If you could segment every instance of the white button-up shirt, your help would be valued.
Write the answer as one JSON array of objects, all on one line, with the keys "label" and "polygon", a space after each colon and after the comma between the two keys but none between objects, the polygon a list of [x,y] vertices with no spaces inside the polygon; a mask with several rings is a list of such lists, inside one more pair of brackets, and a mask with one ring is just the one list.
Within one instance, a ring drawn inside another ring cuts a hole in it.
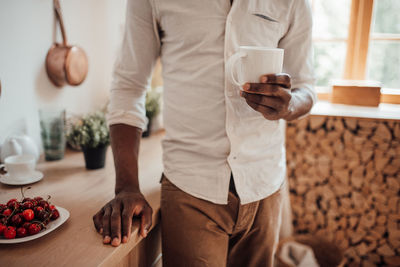
[{"label": "white button-up shirt", "polygon": [[220,204],[227,204],[231,172],[242,204],[253,202],[267,197],[279,189],[285,178],[285,121],[270,121],[251,108],[239,94],[239,89],[225,78],[225,65],[227,60],[241,45],[254,46],[279,47],[285,49],[283,71],[291,75],[293,88],[304,88],[315,94],[313,87],[311,30],[312,26],[311,13],[307,0],[234,0],[232,7],[229,0],[210,0],[206,1],[190,0],[128,0],[126,24],[123,45],[116,63],[110,98],[108,121],[110,125],[120,123],[145,128],[146,120],[144,107],[146,90],[156,59],[161,57],[164,92],[164,109],[163,116],[166,133],[163,143],[164,173],[172,183],[182,190],[196,197]]}]

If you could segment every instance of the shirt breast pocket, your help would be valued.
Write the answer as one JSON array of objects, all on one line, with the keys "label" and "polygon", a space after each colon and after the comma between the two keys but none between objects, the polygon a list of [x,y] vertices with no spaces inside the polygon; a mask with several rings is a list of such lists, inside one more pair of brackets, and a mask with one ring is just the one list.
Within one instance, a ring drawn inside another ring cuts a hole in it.
[{"label": "shirt breast pocket", "polygon": [[[268,47],[277,47],[280,39],[283,37],[285,30],[287,17],[287,9],[284,4],[280,3],[280,1],[268,1],[250,0],[248,6],[247,10],[244,14],[241,27],[240,26],[241,45],[267,46]],[[286,0],[280,0],[284,2]]]}]

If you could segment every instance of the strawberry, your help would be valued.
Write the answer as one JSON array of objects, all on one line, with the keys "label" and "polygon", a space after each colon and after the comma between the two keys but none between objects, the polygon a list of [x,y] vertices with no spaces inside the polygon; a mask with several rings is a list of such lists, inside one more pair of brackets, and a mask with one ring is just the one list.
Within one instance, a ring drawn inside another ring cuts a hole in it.
[{"label": "strawberry", "polygon": [[4,230],[3,234],[6,239],[14,239],[16,236],[16,232],[15,227],[9,226]]},{"label": "strawberry", "polygon": [[30,235],[34,235],[40,232],[41,228],[40,224],[37,223],[33,223],[29,226],[28,231]]},{"label": "strawberry", "polygon": [[30,225],[32,224],[29,222],[24,222],[22,226],[23,227],[28,230]]},{"label": "strawberry", "polygon": [[60,215],[58,210],[57,209],[53,209],[51,212],[51,220],[57,220],[55,219],[59,218]]},{"label": "strawberry", "polygon": [[36,207],[38,205],[38,201],[34,200],[31,200],[31,201],[33,205],[33,207]]},{"label": "strawberry", "polygon": [[15,216],[14,214],[11,218],[11,225],[15,226],[19,226],[22,222],[22,218],[21,215],[17,214]]},{"label": "strawberry", "polygon": [[38,205],[47,210],[48,208],[49,210],[49,203],[48,202],[44,200],[40,200],[38,203]]},{"label": "strawberry", "polygon": [[3,215],[8,216],[10,216],[12,214],[12,210],[8,208],[3,211]]},{"label": "strawberry", "polygon": [[23,202],[22,207],[24,209],[32,209],[34,206],[32,202],[33,201],[25,201],[27,202]]},{"label": "strawberry", "polygon": [[26,228],[22,227],[18,227],[20,228],[17,228],[16,232],[16,236],[19,237],[23,237],[27,236],[28,232]]},{"label": "strawberry", "polygon": [[16,199],[12,199],[8,201],[7,204],[8,207],[13,210],[16,209],[18,209],[20,205],[18,201]]},{"label": "strawberry", "polygon": [[36,217],[38,217],[38,214],[43,210],[44,210],[41,206],[38,206],[34,207],[35,218]]},{"label": "strawberry", "polygon": [[18,200],[14,198],[15,199],[10,199],[7,203],[6,205],[9,207],[13,202],[18,202]]},{"label": "strawberry", "polygon": [[23,214],[23,218],[27,221],[30,221],[34,219],[35,215],[33,210],[31,209],[27,209],[25,210],[24,210],[22,214]]},{"label": "strawberry", "polygon": [[5,229],[7,228],[6,225],[0,223],[0,236],[2,236],[4,232]]},{"label": "strawberry", "polygon": [[50,216],[49,212],[45,211],[46,210],[41,210],[36,217],[42,222],[46,224],[47,224],[47,223],[50,218]]}]

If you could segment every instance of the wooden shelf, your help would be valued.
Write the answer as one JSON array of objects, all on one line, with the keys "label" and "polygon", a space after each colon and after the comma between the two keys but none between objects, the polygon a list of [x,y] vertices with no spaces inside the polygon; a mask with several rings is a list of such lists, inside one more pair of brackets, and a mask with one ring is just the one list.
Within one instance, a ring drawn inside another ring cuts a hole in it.
[{"label": "wooden shelf", "polygon": [[318,101],[314,106],[311,112],[311,115],[318,116],[335,116],[355,118],[369,119],[392,120],[400,120],[400,105],[392,104],[381,103],[378,107],[369,107],[357,106],[338,104],[334,104],[327,101]]}]

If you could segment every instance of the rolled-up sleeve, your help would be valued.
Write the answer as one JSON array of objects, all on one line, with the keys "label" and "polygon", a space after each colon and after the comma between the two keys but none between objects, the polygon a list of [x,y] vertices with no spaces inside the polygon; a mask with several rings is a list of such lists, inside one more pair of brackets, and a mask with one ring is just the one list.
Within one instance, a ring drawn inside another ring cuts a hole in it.
[{"label": "rolled-up sleeve", "polygon": [[317,100],[317,95],[314,86],[313,58],[312,37],[312,12],[307,0],[294,0],[290,12],[290,19],[287,33],[284,36],[279,43],[279,47],[284,49],[284,58],[283,71],[291,75],[292,81],[292,88],[303,88],[309,91],[311,94],[314,105]]},{"label": "rolled-up sleeve", "polygon": [[110,102],[108,107],[107,118],[108,125],[119,124],[125,124],[144,129],[147,124],[147,119],[145,115],[145,103],[146,91],[150,84],[150,80],[152,71],[160,51],[160,43],[156,25],[156,21],[150,0],[128,0],[124,36],[121,48],[114,66],[113,78],[111,86],[110,98]]}]

